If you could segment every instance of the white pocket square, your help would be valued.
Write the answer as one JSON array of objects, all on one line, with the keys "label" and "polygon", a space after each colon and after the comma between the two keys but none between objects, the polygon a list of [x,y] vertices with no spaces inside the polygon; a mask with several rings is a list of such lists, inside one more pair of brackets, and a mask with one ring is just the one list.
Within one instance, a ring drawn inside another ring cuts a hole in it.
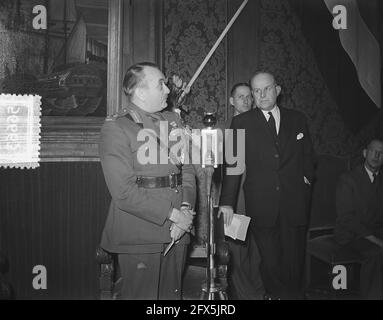
[{"label": "white pocket square", "polygon": [[299,133],[296,138],[297,140],[301,140],[304,136],[304,134],[303,133]]}]

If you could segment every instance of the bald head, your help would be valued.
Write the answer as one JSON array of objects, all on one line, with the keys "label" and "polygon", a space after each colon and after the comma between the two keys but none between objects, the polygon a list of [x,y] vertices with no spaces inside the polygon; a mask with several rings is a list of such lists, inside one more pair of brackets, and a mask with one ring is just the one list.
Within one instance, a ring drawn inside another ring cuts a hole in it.
[{"label": "bald head", "polygon": [[251,85],[252,92],[256,106],[261,109],[265,111],[269,111],[273,109],[276,104],[277,98],[281,91],[281,86],[277,85],[274,77],[271,73],[265,72],[257,72],[251,79],[250,83]]},{"label": "bald head", "polygon": [[250,83],[252,83],[255,78],[266,78],[271,81],[271,82],[276,83],[274,75],[271,73],[263,71],[258,71],[260,72],[256,72],[252,77]]},{"label": "bald head", "polygon": [[127,71],[124,78],[123,86],[125,93],[130,101],[140,108],[150,113],[161,111],[167,106],[167,97],[170,91],[166,85],[166,81],[165,77],[157,65],[149,62],[143,62],[131,66]]},{"label": "bald head", "polygon": [[374,139],[368,144],[367,149],[372,148],[372,149],[381,147],[383,144],[383,140],[375,139]]}]

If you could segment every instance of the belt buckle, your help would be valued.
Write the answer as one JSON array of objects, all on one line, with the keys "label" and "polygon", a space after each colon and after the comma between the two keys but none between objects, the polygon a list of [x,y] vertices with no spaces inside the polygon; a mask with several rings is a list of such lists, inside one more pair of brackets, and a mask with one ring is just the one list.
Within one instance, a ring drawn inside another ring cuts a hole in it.
[{"label": "belt buckle", "polygon": [[179,191],[178,188],[178,177],[176,173],[171,173],[169,177],[170,187],[172,190],[173,188],[176,193],[180,192]]},{"label": "belt buckle", "polygon": [[142,176],[137,176],[136,180],[136,184],[140,187],[142,186]]},{"label": "belt buckle", "polygon": [[177,187],[176,175],[175,173],[171,173],[169,177],[169,180],[170,188],[173,189]]}]

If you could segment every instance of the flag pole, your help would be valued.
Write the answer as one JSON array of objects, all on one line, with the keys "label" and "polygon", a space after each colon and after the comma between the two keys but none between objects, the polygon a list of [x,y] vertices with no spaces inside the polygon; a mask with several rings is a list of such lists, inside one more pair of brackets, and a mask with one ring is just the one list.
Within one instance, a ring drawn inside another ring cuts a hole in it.
[{"label": "flag pole", "polygon": [[243,2],[234,15],[223,31],[220,36],[215,43],[195,73],[183,91],[178,101],[178,102],[182,101],[182,100],[193,84],[207,63],[221,42],[235,21],[245,6],[247,4],[248,0],[244,0]]}]

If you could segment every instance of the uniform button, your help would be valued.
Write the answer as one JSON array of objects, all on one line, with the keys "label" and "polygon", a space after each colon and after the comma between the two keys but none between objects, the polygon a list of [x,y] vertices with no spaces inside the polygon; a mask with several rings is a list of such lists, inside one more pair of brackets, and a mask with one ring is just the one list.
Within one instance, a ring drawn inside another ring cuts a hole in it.
[{"label": "uniform button", "polygon": [[274,156],[275,158],[279,158],[279,154],[275,154]]}]

